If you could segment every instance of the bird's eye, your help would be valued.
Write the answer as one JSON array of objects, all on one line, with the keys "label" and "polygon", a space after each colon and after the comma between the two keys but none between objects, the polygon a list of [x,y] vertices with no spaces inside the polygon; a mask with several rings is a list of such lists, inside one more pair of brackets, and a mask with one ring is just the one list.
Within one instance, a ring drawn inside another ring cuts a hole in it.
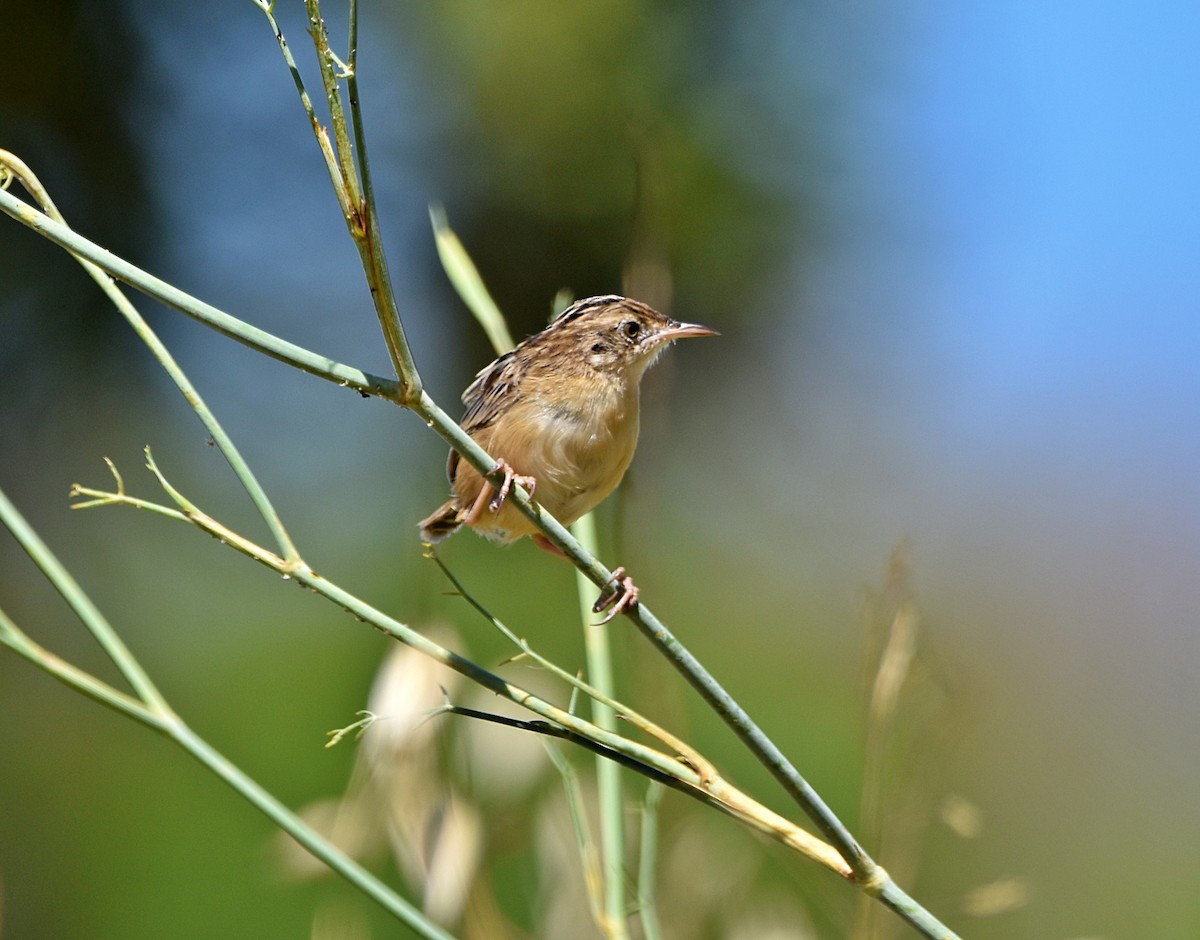
[{"label": "bird's eye", "polygon": [[621,327],[624,333],[628,338],[633,339],[637,337],[641,331],[641,324],[635,320],[626,321]]}]

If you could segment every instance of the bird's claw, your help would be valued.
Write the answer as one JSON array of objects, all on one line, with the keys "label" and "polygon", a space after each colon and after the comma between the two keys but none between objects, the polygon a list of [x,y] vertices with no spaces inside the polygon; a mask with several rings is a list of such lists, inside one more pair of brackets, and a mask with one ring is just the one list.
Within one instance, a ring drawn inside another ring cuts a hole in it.
[{"label": "bird's claw", "polygon": [[489,504],[489,508],[492,513],[498,513],[508,496],[514,481],[527,489],[531,499],[536,488],[536,480],[533,476],[519,474],[502,458],[489,472],[488,476],[503,471],[504,476],[501,485],[496,491]]},{"label": "bird's claw", "polygon": [[[637,605],[640,591],[631,578],[626,575],[626,570],[623,566],[615,569],[600,596],[592,607],[592,612],[597,614],[610,608],[609,612],[598,625],[607,623],[620,613]],[[608,585],[612,585],[612,591],[608,590]]]}]

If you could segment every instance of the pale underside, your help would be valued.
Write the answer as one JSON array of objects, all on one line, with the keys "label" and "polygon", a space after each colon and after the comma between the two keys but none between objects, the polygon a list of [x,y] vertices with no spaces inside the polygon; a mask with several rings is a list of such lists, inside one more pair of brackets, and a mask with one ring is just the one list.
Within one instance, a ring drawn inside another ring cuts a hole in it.
[{"label": "pale underside", "polygon": [[[490,455],[508,462],[517,474],[532,476],[536,481],[535,500],[567,526],[602,502],[622,480],[635,452],[638,436],[638,395],[636,383],[598,382],[593,395],[585,400],[567,403],[544,395],[529,396],[517,402],[500,422],[472,431],[472,436]],[[481,534],[496,541],[509,542],[537,531],[535,525],[508,501],[495,514],[487,507],[473,527]],[[484,483],[479,473],[465,461],[455,459],[452,471],[455,507],[464,512],[472,507]]]}]

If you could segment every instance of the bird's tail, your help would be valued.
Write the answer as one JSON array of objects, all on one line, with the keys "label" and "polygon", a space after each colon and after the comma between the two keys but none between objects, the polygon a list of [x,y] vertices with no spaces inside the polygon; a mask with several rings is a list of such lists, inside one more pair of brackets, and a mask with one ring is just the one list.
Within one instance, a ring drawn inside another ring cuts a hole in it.
[{"label": "bird's tail", "polygon": [[422,541],[433,543],[439,542],[451,535],[459,529],[464,521],[462,511],[457,508],[453,500],[445,503],[431,515],[418,524]]}]

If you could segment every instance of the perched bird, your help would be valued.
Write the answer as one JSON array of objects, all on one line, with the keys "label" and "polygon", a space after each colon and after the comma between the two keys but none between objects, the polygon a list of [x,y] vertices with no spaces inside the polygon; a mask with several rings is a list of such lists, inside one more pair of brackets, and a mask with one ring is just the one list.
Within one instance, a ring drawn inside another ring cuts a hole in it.
[{"label": "perched bird", "polygon": [[[646,370],[675,339],[718,334],[702,325],[678,322],[637,301],[611,294],[577,301],[540,332],[528,338],[480,371],[461,397],[467,409],[461,425],[482,448],[500,461],[491,473],[504,473],[498,490],[453,450],[446,465],[454,496],[419,524],[423,540],[436,543],[466,525],[490,539],[507,544],[529,534],[540,547],[561,554],[506,497],[514,481],[525,487],[545,509],[567,526],[598,505],[621,481],[633,457],[639,433],[639,381]],[[613,608],[607,619],[637,602],[637,587],[620,568],[614,573],[617,589],[601,596],[595,611]]]}]

